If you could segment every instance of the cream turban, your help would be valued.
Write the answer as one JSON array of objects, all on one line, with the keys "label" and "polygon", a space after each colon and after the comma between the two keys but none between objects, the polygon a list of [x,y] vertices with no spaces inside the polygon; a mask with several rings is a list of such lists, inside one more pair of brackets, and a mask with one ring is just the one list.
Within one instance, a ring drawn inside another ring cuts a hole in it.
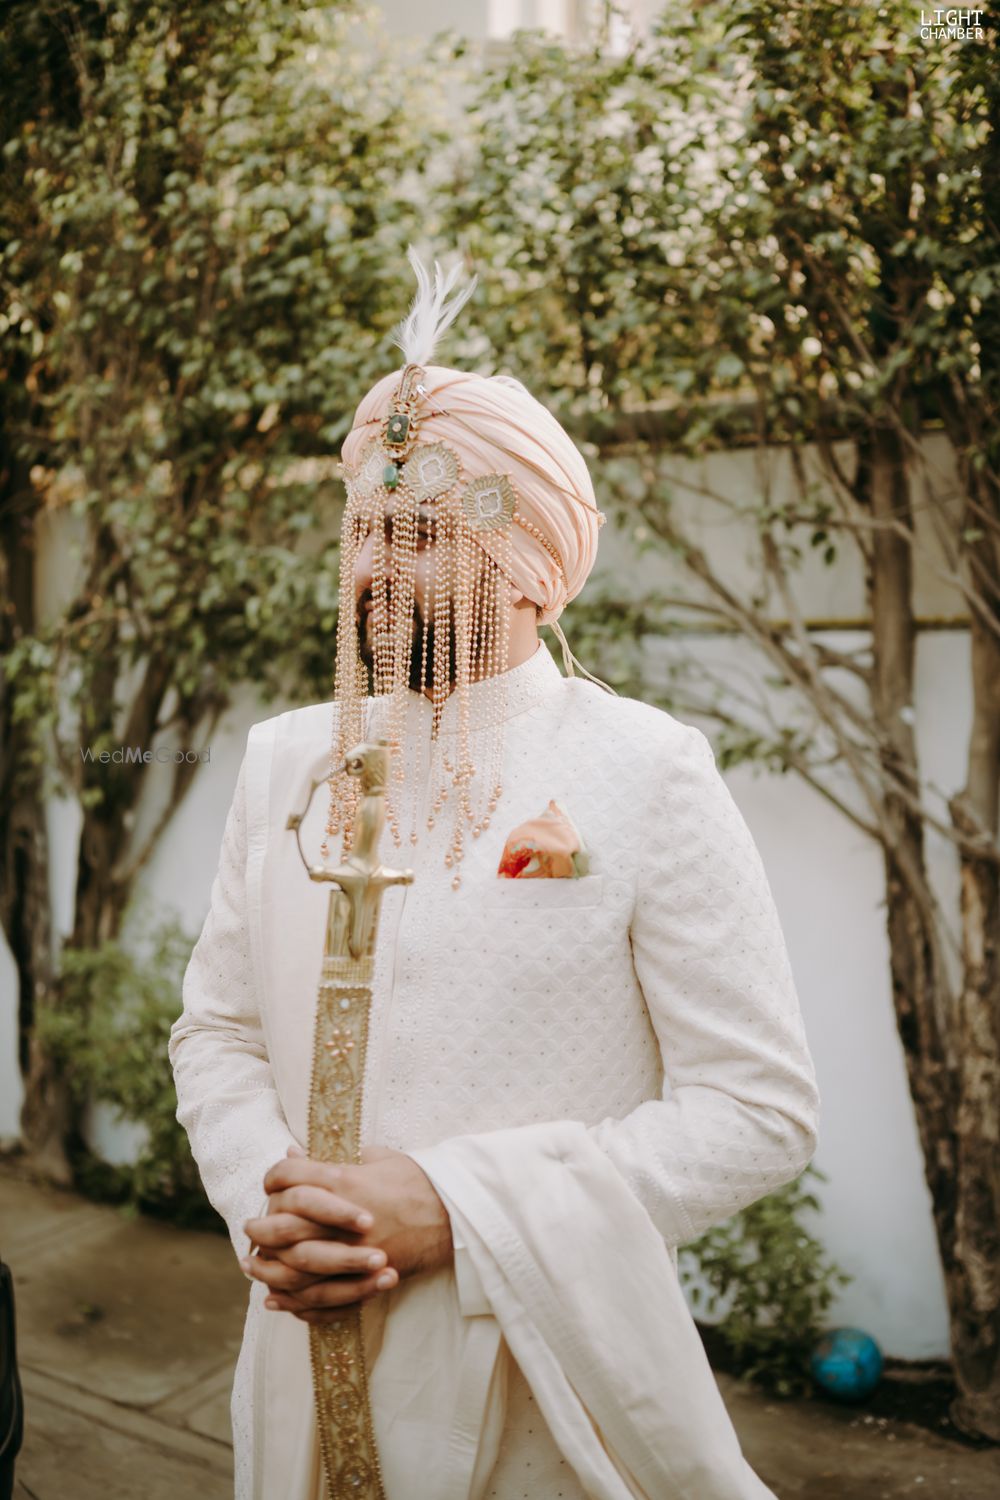
[{"label": "cream turban", "polygon": [[[505,376],[489,377],[431,364],[425,366],[426,397],[420,408],[420,442],[445,442],[459,457],[466,481],[490,473],[506,473],[518,497],[518,512],[550,541],[564,564],[565,582],[552,555],[522,527],[512,527],[511,577],[520,592],[541,607],[540,624],[556,621],[567,602],[578,595],[595,563],[601,520],[588,468],[580,452],[554,416],[515,379]],[[361,401],[341,453],[344,464],[353,469],[378,420],[386,418],[401,378],[398,370],[378,381]]]}]

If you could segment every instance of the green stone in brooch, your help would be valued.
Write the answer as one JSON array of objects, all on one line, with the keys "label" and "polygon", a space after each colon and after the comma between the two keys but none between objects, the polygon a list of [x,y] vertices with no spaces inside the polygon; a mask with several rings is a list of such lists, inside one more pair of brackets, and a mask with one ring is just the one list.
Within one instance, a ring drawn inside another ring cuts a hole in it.
[{"label": "green stone in brooch", "polygon": [[410,416],[404,412],[398,412],[391,415],[388,419],[385,434],[385,441],[391,445],[400,446],[406,443],[410,429]]}]

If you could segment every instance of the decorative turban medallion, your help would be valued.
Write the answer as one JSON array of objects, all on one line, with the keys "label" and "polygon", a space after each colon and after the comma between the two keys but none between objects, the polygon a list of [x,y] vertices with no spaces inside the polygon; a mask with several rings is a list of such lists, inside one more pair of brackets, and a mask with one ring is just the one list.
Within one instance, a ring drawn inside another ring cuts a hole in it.
[{"label": "decorative turban medallion", "polygon": [[475,530],[492,530],[507,526],[513,518],[516,507],[516,498],[509,480],[505,475],[491,474],[475,478],[464,490],[461,501],[469,525]]},{"label": "decorative turban medallion", "polygon": [[402,468],[402,480],[418,501],[432,500],[445,493],[457,483],[459,476],[459,465],[455,453],[443,443],[418,445]]},{"label": "decorative turban medallion", "polygon": [[364,498],[369,498],[384,485],[384,473],[388,460],[379,440],[373,438],[364,448],[360,456],[357,469],[349,479],[353,489]]}]

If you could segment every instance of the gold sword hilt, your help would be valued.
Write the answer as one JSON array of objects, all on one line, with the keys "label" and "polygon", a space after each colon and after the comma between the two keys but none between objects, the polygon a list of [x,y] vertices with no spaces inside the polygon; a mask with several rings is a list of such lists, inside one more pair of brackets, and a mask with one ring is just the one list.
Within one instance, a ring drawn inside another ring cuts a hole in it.
[{"label": "gold sword hilt", "polygon": [[378,850],[385,822],[385,793],[390,761],[390,747],[385,739],[358,744],[345,758],[336,771],[357,777],[362,785],[352,849],[336,868],[310,863],[302,849],[300,829],[317,788],[330,779],[313,780],[304,811],[288,817],[287,828],[295,832],[300,856],[311,880],[333,884],[338,890],[332,891],[324,958],[360,961],[373,954],[382,895],[389,886],[413,883],[413,870],[399,870],[386,867],[379,861]]}]

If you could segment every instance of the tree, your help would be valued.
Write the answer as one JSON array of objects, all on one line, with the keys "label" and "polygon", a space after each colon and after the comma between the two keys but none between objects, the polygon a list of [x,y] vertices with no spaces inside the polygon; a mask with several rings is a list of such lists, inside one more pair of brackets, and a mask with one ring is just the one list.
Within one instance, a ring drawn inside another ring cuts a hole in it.
[{"label": "tree", "polygon": [[[196,775],[201,751],[237,685],[327,696],[335,631],[339,490],[330,461],[362,392],[394,362],[388,335],[409,292],[404,249],[412,231],[412,182],[437,127],[417,72],[385,65],[371,23],[350,5],[306,10],[285,0],[122,4],[27,0],[6,9],[0,28],[4,57],[32,63],[13,74],[3,116],[2,277],[6,334],[1,366],[0,577],[4,586],[0,688],[0,843],[4,861],[0,919],[18,971],[20,1056],[27,1083],[22,1135],[34,1159],[65,1181],[76,1119],[58,1071],[34,1034],[35,1009],[59,990],[43,813],[56,792],[77,799],[81,821],[70,949],[89,952],[116,936],[137,878]],[[35,590],[37,551],[51,532],[74,567],[56,601]],[[153,755],[146,764],[101,761],[124,746]],[[168,754],[162,781],[155,752]]]},{"label": "tree", "polygon": [[[526,33],[486,79],[476,106],[477,130],[445,222],[491,273],[482,326],[503,359],[593,441],[605,499],[617,488],[619,521],[643,526],[674,585],[633,602],[597,601],[601,633],[614,624],[618,679],[672,708],[714,717],[722,765],[749,758],[803,778],[882,848],[894,1008],[923,1152],[950,1308],[959,1426],[1000,1440],[1000,926],[998,818],[1000,783],[1000,265],[997,25],[984,19],[983,41],[922,41],[909,7],[790,0],[780,14],[761,0],[728,0],[681,19],[669,14],[619,58],[600,46],[574,50]],[[922,769],[914,733],[915,562],[934,535],[933,565],[959,597],[969,632],[973,706],[965,786],[945,800]],[[752,645],[785,699],[781,715],[711,680],[704,660],[675,659],[666,689],[625,643],[637,631],[645,644],[690,621],[735,632]],[[857,651],[830,644],[808,618],[801,575],[818,560],[858,573],[870,626],[869,642]],[[689,460],[735,442],[754,445],[762,480],[753,496],[697,486]],[[737,581],[699,531],[707,513],[738,521],[753,544],[750,585]],[[927,873],[928,831],[946,839],[960,868],[961,910],[945,911]],[[949,439],[961,484],[957,504],[936,484],[926,437],[935,427]],[[783,465],[795,478],[792,502],[775,482]],[[574,608],[575,626],[595,621]]]}]

